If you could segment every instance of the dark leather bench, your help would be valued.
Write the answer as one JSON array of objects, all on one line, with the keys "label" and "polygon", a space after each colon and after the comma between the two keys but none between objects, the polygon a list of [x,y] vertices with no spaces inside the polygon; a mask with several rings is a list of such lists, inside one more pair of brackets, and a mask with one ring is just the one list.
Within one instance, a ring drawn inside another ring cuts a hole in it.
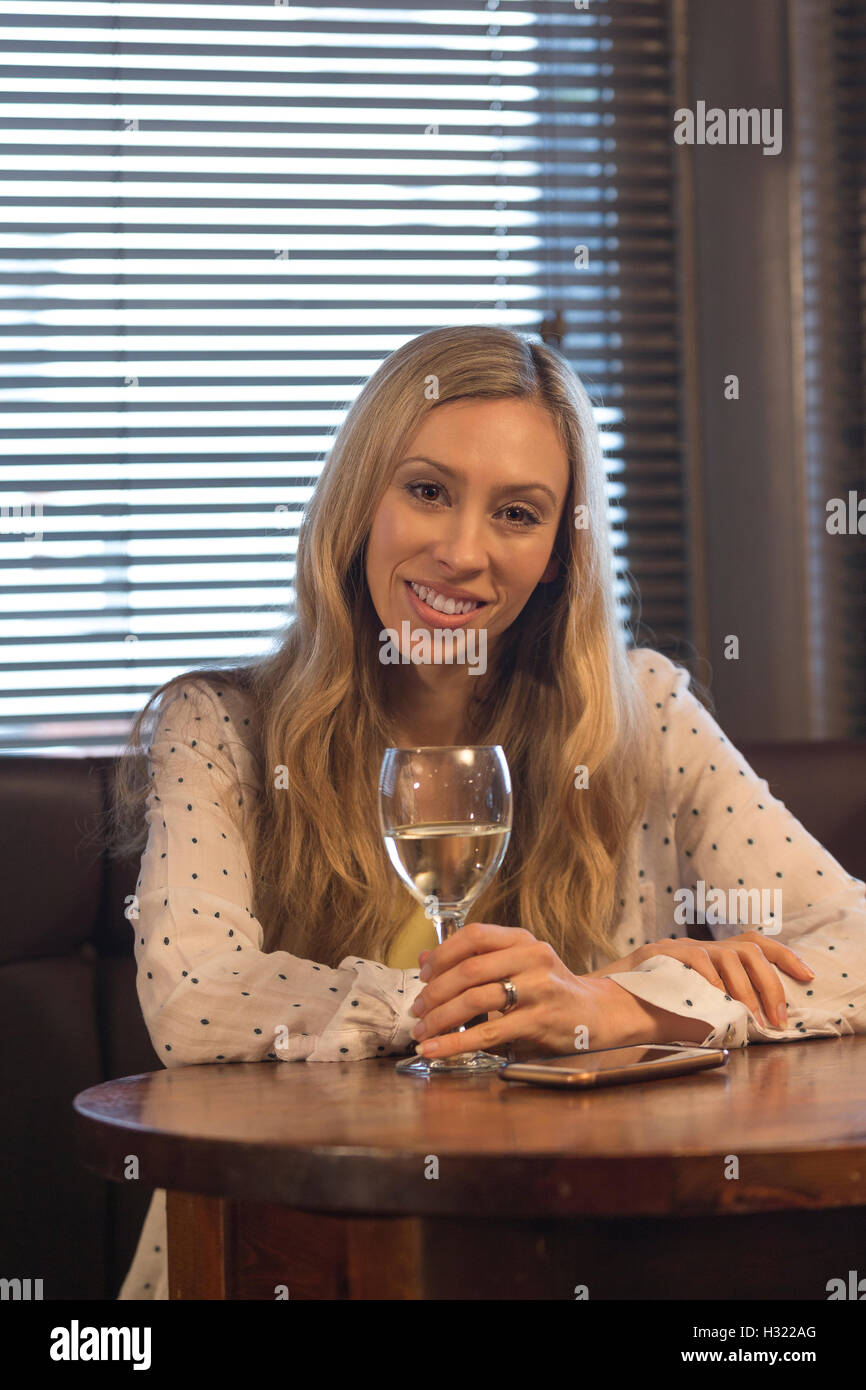
[{"label": "dark leather bench", "polygon": [[106,810],[111,758],[52,758],[11,756],[0,759],[0,820],[4,863],[9,876],[0,946],[0,1064],[5,1114],[0,1226],[3,1276],[42,1278],[44,1299],[113,1299],[131,1260],[152,1190],[137,1182],[122,1186],[87,1173],[75,1157],[72,1099],[80,1090],[103,1080],[156,1069],[161,1065],[151,1045],[136,996],[132,924],[124,915],[124,897],[135,889],[140,863],[111,861],[97,846],[82,847],[81,839],[95,828],[94,813]]},{"label": "dark leather bench", "polygon": [[[114,1299],[128,1268],[152,1191],[143,1184],[105,1182],[83,1169],[74,1154],[72,1099],[78,1092],[101,1081],[161,1068],[141,1017],[135,986],[132,924],[124,915],[125,897],[134,891],[140,862],[117,862],[80,842],[94,827],[93,813],[106,809],[111,758],[0,757],[0,818],[4,867],[9,877],[0,938],[0,1060],[4,1114],[0,1195],[0,1277],[42,1278],[44,1299]],[[772,790],[853,875],[866,880],[866,741],[853,743],[741,745],[742,751]]]}]

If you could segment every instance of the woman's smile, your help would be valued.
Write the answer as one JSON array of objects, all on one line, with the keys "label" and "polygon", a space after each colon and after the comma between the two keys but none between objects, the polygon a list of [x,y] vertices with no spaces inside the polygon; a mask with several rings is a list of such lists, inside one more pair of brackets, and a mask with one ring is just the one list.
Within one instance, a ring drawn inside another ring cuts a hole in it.
[{"label": "woman's smile", "polygon": [[[471,623],[473,618],[489,606],[487,603],[480,603],[475,607],[464,613],[443,611],[427,602],[412,588],[412,582],[407,580],[403,583],[409,606],[424,622],[437,627],[455,628],[465,626]],[[418,585],[429,595],[431,590],[426,586]]]}]

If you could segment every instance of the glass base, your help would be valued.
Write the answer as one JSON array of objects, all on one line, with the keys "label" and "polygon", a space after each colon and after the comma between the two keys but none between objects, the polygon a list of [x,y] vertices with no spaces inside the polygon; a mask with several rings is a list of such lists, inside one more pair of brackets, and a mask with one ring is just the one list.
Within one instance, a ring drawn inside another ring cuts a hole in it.
[{"label": "glass base", "polygon": [[419,1055],[404,1058],[395,1065],[395,1072],[422,1077],[441,1073],[452,1074],[471,1074],[498,1070],[509,1058],[482,1051],[473,1051],[446,1058],[427,1058]]}]

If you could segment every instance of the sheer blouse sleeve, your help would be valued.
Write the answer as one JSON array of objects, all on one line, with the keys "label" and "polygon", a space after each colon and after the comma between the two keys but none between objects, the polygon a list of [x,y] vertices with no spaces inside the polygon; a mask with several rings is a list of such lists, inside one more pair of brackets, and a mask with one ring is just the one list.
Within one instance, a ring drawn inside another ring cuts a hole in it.
[{"label": "sheer blouse sleeve", "polygon": [[[708,1024],[702,1045],[733,1045],[866,1032],[866,885],[846,871],[770,791],[689,688],[690,674],[657,652],[641,653],[656,721],[663,771],[664,822],[655,833],[675,843],[677,866],[673,887],[722,891],[727,908],[706,909],[707,924],[715,939],[759,929],[795,950],[815,972],[814,979],[802,982],[775,967],[786,996],[785,1022],[762,1026],[744,1003],[734,1000],[681,962],[665,955],[652,956],[634,970],[608,976],[648,1003]],[[672,895],[666,915],[656,914],[656,940],[685,933]],[[760,915],[744,909],[761,901]]]},{"label": "sheer blouse sleeve", "polygon": [[151,781],[146,814],[148,837],[130,917],[135,933],[138,996],[154,1048],[167,1066],[230,1061],[336,1061],[379,1056],[412,1048],[410,1031],[416,1020],[408,1009],[423,985],[417,972],[391,968],[373,960],[345,957],[336,969],[283,951],[263,951],[263,928],[255,914],[253,872],[242,838],[227,809],[233,797],[243,809],[253,766],[242,731],[249,712],[241,693],[191,678],[163,708],[148,752]]}]

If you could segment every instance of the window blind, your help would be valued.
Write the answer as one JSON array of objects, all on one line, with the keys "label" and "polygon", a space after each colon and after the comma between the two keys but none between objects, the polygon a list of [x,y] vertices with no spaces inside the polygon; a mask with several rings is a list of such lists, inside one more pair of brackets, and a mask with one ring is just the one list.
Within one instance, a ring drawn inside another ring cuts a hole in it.
[{"label": "window blind", "polygon": [[418,333],[444,324],[499,323],[557,344],[584,380],[595,404],[605,452],[623,623],[636,618],[630,574],[641,592],[640,616],[661,649],[688,636],[678,391],[668,0],[444,4],[434,9],[394,4],[123,3],[0,3],[0,115],[3,455],[0,753],[114,755],[154,688],[185,668],[264,653],[292,609],[296,529],[334,431],[358,390],[387,354]]}]

